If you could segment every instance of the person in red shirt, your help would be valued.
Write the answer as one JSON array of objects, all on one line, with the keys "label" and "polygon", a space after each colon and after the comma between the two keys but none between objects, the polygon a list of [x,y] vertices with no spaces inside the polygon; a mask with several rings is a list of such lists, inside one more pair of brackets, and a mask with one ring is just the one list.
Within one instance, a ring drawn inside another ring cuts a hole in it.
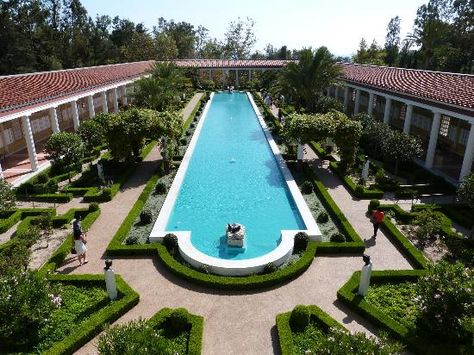
[{"label": "person in red shirt", "polygon": [[379,210],[380,209],[375,209],[372,213],[371,220],[373,224],[374,232],[373,238],[375,239],[377,235],[378,230],[384,218],[384,212]]}]

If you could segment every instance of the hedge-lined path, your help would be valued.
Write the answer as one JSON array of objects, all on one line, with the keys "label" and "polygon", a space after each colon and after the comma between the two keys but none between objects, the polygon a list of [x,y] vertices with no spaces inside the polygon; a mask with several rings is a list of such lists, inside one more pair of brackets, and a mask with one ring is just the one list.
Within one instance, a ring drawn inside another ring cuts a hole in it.
[{"label": "hedge-lined path", "polygon": [[[148,257],[135,257],[115,259],[113,267],[140,296],[140,303],[117,321],[121,323],[141,317],[148,318],[164,307],[185,307],[192,313],[204,316],[205,322],[203,340],[203,354],[270,354],[278,352],[278,341],[275,328],[275,315],[288,311],[298,304],[316,304],[352,331],[362,331],[372,335],[376,332],[371,324],[349,310],[336,300],[336,292],[350,277],[354,271],[359,270],[363,264],[360,256],[334,256],[316,257],[309,269],[297,279],[278,287],[255,292],[242,292],[216,291],[193,285],[173,275],[154,258]],[[127,189],[119,193],[111,202],[102,205],[102,214],[89,231],[89,264],[76,268],[76,261],[62,267],[61,272],[86,273],[101,273],[103,269],[102,254],[123,219],[135,201],[146,180],[141,175],[142,171],[137,171],[131,181],[142,177],[142,186],[131,191]],[[372,227],[364,214],[368,202],[354,201],[337,178],[325,168],[317,171],[328,188],[330,193],[358,232],[363,237],[370,236]],[[406,269],[411,267],[398,251],[381,233],[374,246],[369,246],[368,252],[373,257],[375,269]],[[95,338],[78,351],[79,354],[96,354]],[[136,197],[130,200],[132,193]]]},{"label": "hedge-lined path", "polygon": [[328,167],[327,160],[322,165],[316,154],[307,146],[305,148],[305,158],[324,184],[333,199],[356,231],[366,244],[366,253],[370,255],[372,259],[374,269],[382,270],[391,269],[411,269],[413,268],[408,261],[392,243],[381,229],[379,229],[376,240],[372,239],[373,231],[373,227],[369,219],[366,214],[368,206],[369,200],[361,200],[354,197],[347,191],[339,177],[334,174]]},{"label": "hedge-lined path", "polygon": [[183,122],[186,121],[186,120],[193,111],[196,106],[198,102],[204,94],[205,93],[200,92],[199,93],[195,93],[193,97],[187,104],[184,109],[183,108],[181,115],[182,113]]}]

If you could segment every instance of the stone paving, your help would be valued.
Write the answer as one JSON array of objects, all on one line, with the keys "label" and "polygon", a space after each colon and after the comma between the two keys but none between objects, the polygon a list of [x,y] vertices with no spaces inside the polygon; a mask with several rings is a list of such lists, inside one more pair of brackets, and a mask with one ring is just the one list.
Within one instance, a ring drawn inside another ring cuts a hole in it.
[{"label": "stone paving", "polygon": [[[173,275],[155,259],[150,257],[132,257],[115,259],[113,267],[140,296],[139,304],[119,319],[117,324],[141,317],[146,319],[164,307],[186,307],[190,312],[204,316],[203,354],[269,354],[278,353],[278,341],[275,325],[275,316],[279,313],[288,311],[298,304],[316,304],[353,332],[360,331],[370,334],[377,334],[374,326],[349,310],[336,299],[336,292],[349,278],[355,270],[359,270],[363,264],[360,255],[348,256],[317,256],[307,271],[295,280],[273,288],[251,292],[219,291],[203,288],[184,281]],[[158,150],[154,149],[123,189],[112,201],[101,205],[102,211],[101,215],[88,232],[88,264],[78,267],[78,263],[73,256],[59,269],[60,273],[103,273],[104,253],[109,242],[138,197],[160,158]],[[365,214],[368,202],[355,200],[346,190],[339,179],[330,172],[327,167],[317,168],[314,154],[308,148],[308,159],[326,186],[329,192],[355,229],[366,242],[368,254],[372,256],[375,269],[407,269],[411,267],[409,263],[380,231],[376,242],[371,238],[372,226]],[[96,354],[95,338],[76,353],[78,354]]]}]

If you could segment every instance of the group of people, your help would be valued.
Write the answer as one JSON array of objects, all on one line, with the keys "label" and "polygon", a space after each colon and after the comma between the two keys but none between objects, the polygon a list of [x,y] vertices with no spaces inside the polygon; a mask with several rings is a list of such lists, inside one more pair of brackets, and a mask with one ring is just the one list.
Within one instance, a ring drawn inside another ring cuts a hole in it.
[{"label": "group of people", "polygon": [[80,266],[84,264],[88,263],[86,254],[87,250],[86,243],[87,245],[86,234],[82,230],[80,223],[81,218],[80,216],[74,220],[73,223],[74,251],[75,249]]}]

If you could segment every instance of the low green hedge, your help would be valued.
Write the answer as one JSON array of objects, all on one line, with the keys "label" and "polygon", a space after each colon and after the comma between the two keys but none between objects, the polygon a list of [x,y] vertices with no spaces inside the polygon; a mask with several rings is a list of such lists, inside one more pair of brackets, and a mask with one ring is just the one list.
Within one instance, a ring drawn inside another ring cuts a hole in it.
[{"label": "low green hedge", "polygon": [[[276,317],[276,323],[279,341],[280,351],[281,355],[291,355],[295,354],[294,347],[292,332],[290,321],[291,311],[286,313],[278,314]],[[330,328],[334,328],[345,329],[342,325],[318,307],[314,305],[306,306],[310,313],[311,321],[316,323],[323,328],[323,331],[327,332]]]},{"label": "low green hedge", "polygon": [[312,182],[315,192],[318,196],[326,209],[341,230],[349,241],[344,243],[326,242],[318,244],[318,254],[341,253],[362,253],[365,249],[365,245],[363,241],[334,201],[328,192],[325,186],[309,167],[305,164],[304,170],[308,180]]},{"label": "low green hedge", "polygon": [[66,203],[71,201],[73,197],[73,194],[69,193],[58,193],[56,194],[45,194],[25,195],[17,194],[17,199],[20,200],[34,201],[41,202],[49,202],[62,203]]},{"label": "low green hedge", "polygon": [[337,162],[330,162],[329,166],[331,170],[340,177],[344,185],[353,196],[357,198],[364,199],[379,199],[383,197],[384,193],[382,190],[374,189],[368,189],[364,187],[353,182],[349,176],[345,175],[340,171],[339,166]]},{"label": "low green hedge", "polygon": [[[187,320],[190,327],[190,333],[188,341],[188,355],[200,355],[202,352],[202,342],[203,328],[204,320],[202,316],[194,315],[186,311]],[[154,328],[159,327],[174,310],[169,308],[163,308],[147,321]]]},{"label": "low green hedge", "polygon": [[[105,307],[93,314],[85,321],[75,328],[74,332],[61,341],[56,343],[44,353],[51,354],[71,354],[79,349],[103,330],[104,325],[114,321],[134,307],[139,301],[139,295],[122,279],[120,275],[116,275],[116,282],[118,293],[120,298],[111,302]],[[87,286],[91,285],[98,286],[105,286],[105,281],[103,275],[49,275],[48,278],[54,282],[68,283],[80,286]]]},{"label": "low green hedge", "polygon": [[7,231],[17,223],[21,220],[29,216],[35,216],[46,213],[51,213],[55,214],[56,213],[54,209],[44,208],[21,208],[4,213],[4,218],[0,218],[0,233],[3,233]]},{"label": "low green hedge", "polygon": [[[69,254],[71,249],[73,245],[73,241],[72,230],[71,233],[66,237],[64,241],[53,254],[49,260],[38,270],[43,273],[54,272],[64,261]],[[84,231],[85,230],[89,229],[91,226],[99,216],[101,212],[100,209],[96,211],[91,211],[88,209],[72,209],[67,213],[73,213],[72,217],[76,216],[77,214],[81,214],[82,218],[81,225]]]},{"label": "low green hedge", "polygon": [[[419,354],[457,354],[461,352],[449,345],[433,344],[432,339],[419,337],[413,333],[406,327],[385,314],[381,310],[366,302],[362,296],[357,295],[358,286],[360,278],[360,271],[356,271],[352,276],[337,292],[337,298],[361,315],[389,332],[393,336],[401,340],[408,345],[410,349]],[[395,283],[407,281],[415,281],[424,274],[425,270],[406,270],[396,271],[390,270],[388,271],[373,271],[371,275],[371,283]]]},{"label": "low green hedge", "polygon": [[421,251],[416,248],[392,223],[389,218],[384,218],[381,227],[387,236],[410,262],[416,269],[426,269],[428,261],[427,260]]}]

